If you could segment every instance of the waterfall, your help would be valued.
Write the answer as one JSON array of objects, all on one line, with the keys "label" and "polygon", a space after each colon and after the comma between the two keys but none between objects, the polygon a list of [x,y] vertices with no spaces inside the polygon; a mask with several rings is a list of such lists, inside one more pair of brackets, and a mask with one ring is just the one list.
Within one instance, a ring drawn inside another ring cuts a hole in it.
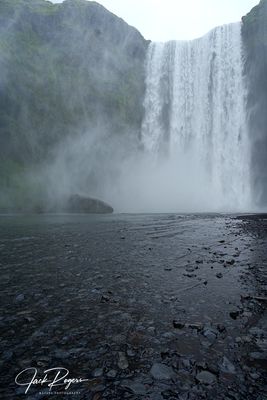
[{"label": "waterfall", "polygon": [[246,87],[243,76],[243,65],[241,31],[241,23],[235,23],[216,28],[203,37],[192,41],[174,41],[163,43],[151,43],[148,50],[146,72],[146,92],[144,102],[145,113],[141,133],[144,150],[152,159],[158,171],[165,171],[157,175],[162,178],[164,191],[164,181],[169,179],[177,197],[177,208],[184,209],[182,202],[190,204],[198,210],[235,211],[250,209],[250,154],[246,120]]}]

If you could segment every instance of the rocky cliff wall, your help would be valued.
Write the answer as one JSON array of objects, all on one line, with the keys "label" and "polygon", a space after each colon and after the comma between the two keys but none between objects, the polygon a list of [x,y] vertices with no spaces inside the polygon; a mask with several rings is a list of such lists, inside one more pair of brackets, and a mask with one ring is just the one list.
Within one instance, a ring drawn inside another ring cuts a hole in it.
[{"label": "rocky cliff wall", "polygon": [[5,196],[3,203],[10,201],[10,197],[17,197],[19,204],[24,191],[40,189],[25,188],[24,172],[33,169],[44,160],[48,159],[55,148],[59,148],[62,142],[84,133],[88,136],[93,132],[104,130],[112,137],[139,136],[143,111],[142,103],[145,89],[145,59],[148,43],[138,31],[97,3],[84,0],[67,0],[60,4],[53,4],[44,0],[1,0],[0,5],[0,180],[1,194],[11,189],[11,196]]},{"label": "rocky cliff wall", "polygon": [[252,146],[251,175],[253,190],[253,197],[258,206],[263,207],[267,207],[267,0],[261,0],[258,6],[254,7],[243,19],[242,33],[245,52],[245,75],[248,86],[248,114],[250,138]]}]

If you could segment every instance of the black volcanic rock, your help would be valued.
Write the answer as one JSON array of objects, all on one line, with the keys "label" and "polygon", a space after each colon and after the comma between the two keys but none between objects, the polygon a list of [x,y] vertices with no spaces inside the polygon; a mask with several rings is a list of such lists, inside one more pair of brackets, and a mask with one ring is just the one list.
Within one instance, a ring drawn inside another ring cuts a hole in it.
[{"label": "black volcanic rock", "polygon": [[67,210],[68,212],[79,213],[113,213],[113,209],[111,206],[104,202],[100,200],[75,194],[75,195],[70,196],[67,203]]}]

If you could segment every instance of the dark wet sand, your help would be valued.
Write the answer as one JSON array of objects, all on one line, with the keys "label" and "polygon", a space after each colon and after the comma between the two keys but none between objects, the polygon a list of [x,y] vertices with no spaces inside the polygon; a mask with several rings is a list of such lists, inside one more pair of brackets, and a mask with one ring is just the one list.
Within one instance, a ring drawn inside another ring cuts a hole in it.
[{"label": "dark wet sand", "polygon": [[[98,400],[103,399],[163,399],[264,400],[267,395],[266,360],[267,234],[267,215],[236,216],[206,215],[112,215],[100,216],[72,215],[0,216],[0,230],[1,360],[0,399],[30,399],[65,398]],[[41,377],[46,369],[57,367],[68,368],[71,377],[81,377],[90,381],[72,385],[66,392],[75,391],[80,393],[48,395],[38,393],[48,391],[47,386],[33,385],[25,396],[25,387],[19,387],[14,380],[18,372],[31,367],[36,367]]]}]

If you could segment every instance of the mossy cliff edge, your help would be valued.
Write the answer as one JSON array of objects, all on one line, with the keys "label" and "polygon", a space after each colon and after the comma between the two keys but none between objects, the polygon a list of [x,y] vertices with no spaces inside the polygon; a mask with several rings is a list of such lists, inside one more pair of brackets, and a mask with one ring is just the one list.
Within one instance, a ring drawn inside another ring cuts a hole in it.
[{"label": "mossy cliff edge", "polygon": [[145,55],[148,43],[136,29],[132,27],[97,3],[84,0],[67,0],[60,4],[53,4],[44,0],[1,0],[0,5],[0,165],[0,185],[1,189],[0,208],[11,202],[17,207],[22,207],[43,189],[24,180],[25,171],[32,170],[50,155],[51,151],[66,137],[75,137],[86,130],[90,136],[90,130],[100,125],[106,127],[111,135],[139,135],[143,112],[142,101],[145,89],[144,76]]}]

